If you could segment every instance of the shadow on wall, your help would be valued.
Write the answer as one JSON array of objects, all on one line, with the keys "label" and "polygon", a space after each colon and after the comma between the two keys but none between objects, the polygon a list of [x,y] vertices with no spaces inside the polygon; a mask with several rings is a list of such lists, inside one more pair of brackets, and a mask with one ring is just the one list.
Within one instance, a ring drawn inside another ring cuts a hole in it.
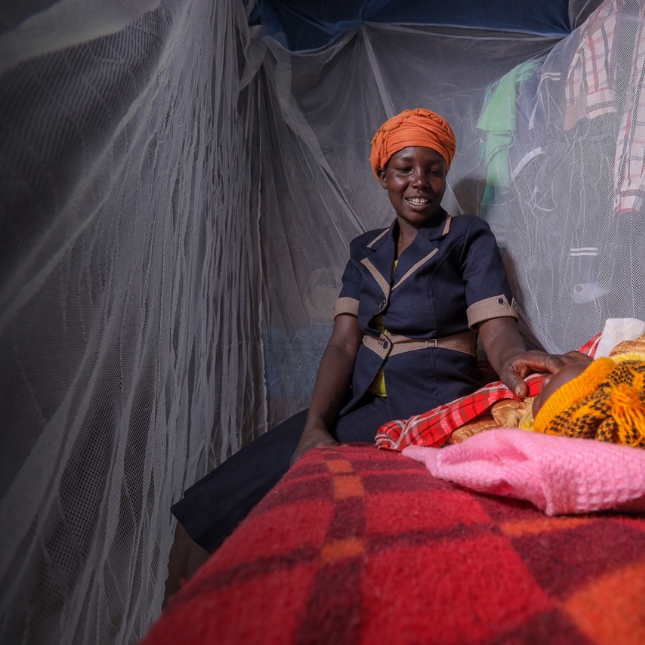
[{"label": "shadow on wall", "polygon": [[453,190],[455,194],[456,198],[464,213],[480,215],[480,209],[482,200],[486,187],[486,183],[485,179],[464,177],[458,181]]}]

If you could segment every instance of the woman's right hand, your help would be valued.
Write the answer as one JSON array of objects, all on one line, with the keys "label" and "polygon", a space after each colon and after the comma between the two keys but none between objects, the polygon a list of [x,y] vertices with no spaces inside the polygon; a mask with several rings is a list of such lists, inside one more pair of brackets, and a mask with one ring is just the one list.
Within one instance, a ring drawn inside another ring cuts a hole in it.
[{"label": "woman's right hand", "polygon": [[348,314],[339,314],[335,319],[332,333],[320,363],[308,415],[303,434],[291,460],[291,466],[310,449],[321,446],[336,446],[340,444],[330,435],[328,428],[333,426],[337,418],[339,410],[349,391],[355,361],[363,336],[355,316]]},{"label": "woman's right hand", "polygon": [[290,466],[293,466],[305,453],[314,448],[325,446],[336,446],[340,445],[338,441],[331,436],[321,421],[313,421],[307,423],[298,445],[291,459]]}]

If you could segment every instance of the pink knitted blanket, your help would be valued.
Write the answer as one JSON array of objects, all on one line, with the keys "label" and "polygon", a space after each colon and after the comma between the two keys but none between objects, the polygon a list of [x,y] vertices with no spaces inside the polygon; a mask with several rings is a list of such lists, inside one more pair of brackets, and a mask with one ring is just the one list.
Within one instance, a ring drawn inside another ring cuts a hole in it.
[{"label": "pink knitted blanket", "polygon": [[402,454],[425,464],[432,475],[481,492],[529,500],[550,516],[571,513],[580,513],[620,507],[623,511],[645,512],[645,450],[591,440],[551,436],[514,429],[502,429],[483,432],[462,443],[442,448],[411,446],[404,449]]}]

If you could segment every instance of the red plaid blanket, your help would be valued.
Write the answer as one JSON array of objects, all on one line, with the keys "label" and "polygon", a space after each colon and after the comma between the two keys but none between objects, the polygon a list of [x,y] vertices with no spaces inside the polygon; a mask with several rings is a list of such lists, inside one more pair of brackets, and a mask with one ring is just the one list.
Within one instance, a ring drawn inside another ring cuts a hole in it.
[{"label": "red plaid blanket", "polygon": [[[410,445],[427,446],[441,446],[456,429],[471,421],[487,410],[496,402],[505,399],[519,400],[513,392],[500,381],[488,385],[473,393],[427,412],[402,420],[393,420],[380,427],[375,438],[376,445],[381,449],[399,451]],[[546,375],[534,374],[525,379],[529,387],[529,396],[537,396]],[[592,357],[595,355],[601,334],[597,334],[578,350]]]},{"label": "red plaid blanket", "polygon": [[472,493],[431,476],[422,464],[368,445],[311,450],[298,462],[173,600],[145,640],[144,645],[332,645],[530,645],[621,645],[645,643],[645,518],[616,514],[550,518],[526,502]]}]

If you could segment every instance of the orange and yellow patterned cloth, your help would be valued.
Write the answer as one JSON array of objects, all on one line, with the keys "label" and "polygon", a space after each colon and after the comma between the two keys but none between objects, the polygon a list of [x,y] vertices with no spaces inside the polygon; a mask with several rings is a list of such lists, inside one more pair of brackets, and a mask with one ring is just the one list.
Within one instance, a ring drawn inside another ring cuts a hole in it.
[{"label": "orange and yellow patterned cloth", "polygon": [[636,447],[645,447],[645,337],[632,341],[625,341],[612,350],[609,357],[603,357],[595,360],[580,375],[563,385],[550,396],[535,418],[535,430],[546,434],[593,439]]}]

